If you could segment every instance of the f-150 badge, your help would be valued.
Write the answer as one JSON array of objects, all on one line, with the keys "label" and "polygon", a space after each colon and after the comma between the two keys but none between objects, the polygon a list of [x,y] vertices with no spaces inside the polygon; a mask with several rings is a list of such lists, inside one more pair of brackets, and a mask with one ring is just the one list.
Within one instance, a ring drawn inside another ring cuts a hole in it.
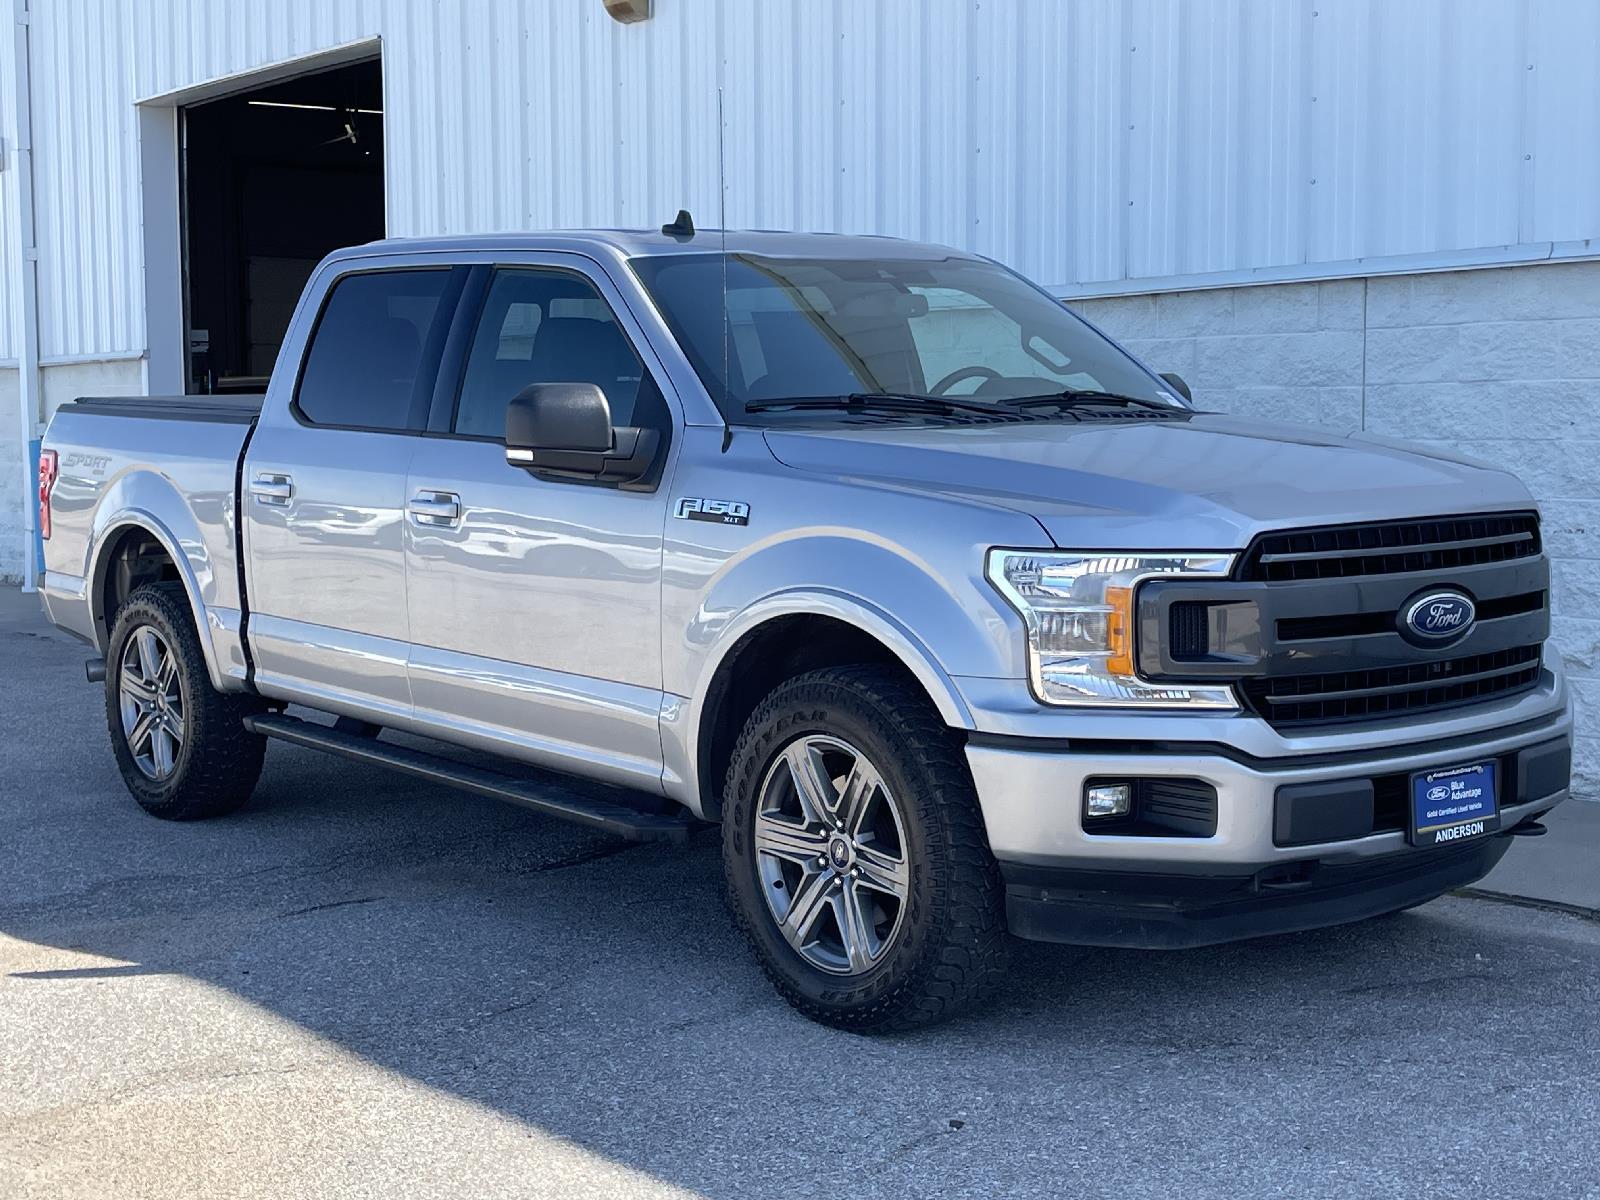
[{"label": "f-150 badge", "polygon": [[680,519],[711,522],[729,525],[745,526],[749,524],[750,508],[748,503],[693,497],[683,497],[677,501],[675,515]]}]

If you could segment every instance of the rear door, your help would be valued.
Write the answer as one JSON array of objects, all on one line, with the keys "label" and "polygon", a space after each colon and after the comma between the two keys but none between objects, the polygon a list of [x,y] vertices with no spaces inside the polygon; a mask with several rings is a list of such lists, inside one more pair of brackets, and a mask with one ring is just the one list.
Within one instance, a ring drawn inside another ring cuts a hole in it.
[{"label": "rear door", "polygon": [[250,639],[257,685],[264,694],[380,719],[410,712],[406,666],[409,632],[402,533],[408,464],[426,424],[439,358],[467,268],[411,264],[374,268],[345,263],[326,268],[335,274],[319,312],[295,317],[315,321],[302,365],[275,371],[263,417],[248,450],[242,482]]},{"label": "rear door", "polygon": [[509,401],[530,382],[590,382],[606,392],[615,426],[642,424],[661,430],[664,456],[672,454],[672,418],[646,345],[608,280],[573,256],[552,254],[481,270],[460,317],[440,382],[432,432],[412,455],[406,496],[414,506],[405,525],[411,621],[410,675],[417,718],[443,736],[635,786],[660,786],[660,583],[665,485],[649,491],[537,477],[504,459],[505,412]]}]

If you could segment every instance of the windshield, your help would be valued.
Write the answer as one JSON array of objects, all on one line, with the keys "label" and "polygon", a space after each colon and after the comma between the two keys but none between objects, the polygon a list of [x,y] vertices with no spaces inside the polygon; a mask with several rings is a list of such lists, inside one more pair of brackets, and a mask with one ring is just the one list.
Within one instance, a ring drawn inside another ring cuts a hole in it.
[{"label": "windshield", "polygon": [[749,422],[753,404],[764,418],[783,415],[770,402],[866,395],[934,396],[993,403],[1065,392],[1106,392],[1181,408],[1181,403],[1136,362],[1056,301],[1020,277],[990,262],[965,258],[845,260],[727,256],[727,344],[722,327],[723,262],[720,254],[645,256],[631,262],[709,392],[730,422]]}]

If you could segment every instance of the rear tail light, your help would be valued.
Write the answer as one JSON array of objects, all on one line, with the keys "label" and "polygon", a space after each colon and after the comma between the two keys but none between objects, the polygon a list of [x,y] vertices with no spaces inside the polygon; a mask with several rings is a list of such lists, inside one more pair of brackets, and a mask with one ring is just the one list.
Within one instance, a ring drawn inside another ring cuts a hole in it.
[{"label": "rear tail light", "polygon": [[53,450],[41,450],[39,461],[38,496],[39,503],[38,526],[42,539],[51,538],[51,514],[50,503],[52,491],[58,477],[58,461],[57,452]]}]

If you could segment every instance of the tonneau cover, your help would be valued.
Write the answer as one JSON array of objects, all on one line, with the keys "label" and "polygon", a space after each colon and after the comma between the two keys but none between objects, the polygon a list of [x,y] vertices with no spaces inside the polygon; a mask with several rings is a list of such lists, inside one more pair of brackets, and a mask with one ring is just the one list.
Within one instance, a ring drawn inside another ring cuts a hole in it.
[{"label": "tonneau cover", "polygon": [[77,412],[97,415],[158,418],[168,420],[182,420],[250,424],[259,417],[264,397],[261,393],[235,395],[188,396],[184,395],[146,396],[83,397],[71,402],[68,407]]}]

